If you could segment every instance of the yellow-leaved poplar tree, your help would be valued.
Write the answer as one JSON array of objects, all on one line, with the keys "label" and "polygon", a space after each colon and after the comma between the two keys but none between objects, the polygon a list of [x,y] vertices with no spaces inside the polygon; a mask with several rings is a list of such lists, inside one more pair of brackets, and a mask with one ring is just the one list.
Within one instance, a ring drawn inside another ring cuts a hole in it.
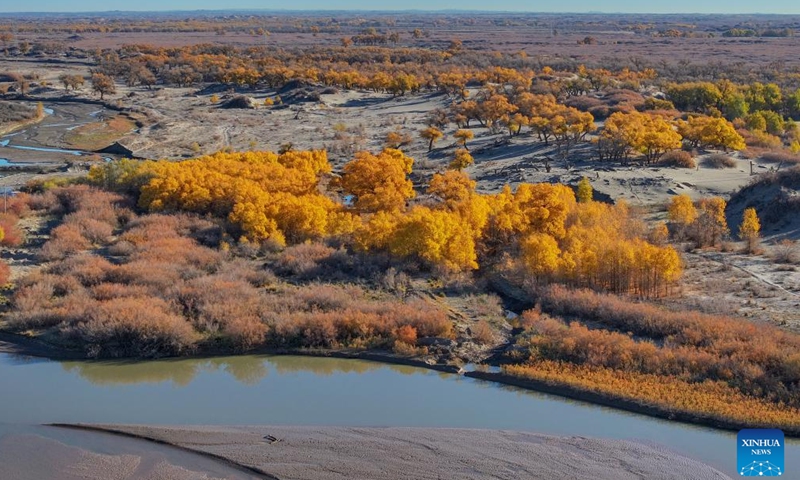
[{"label": "yellow-leaved poplar tree", "polygon": [[397,149],[386,149],[378,155],[374,155],[368,152],[359,152],[355,155],[355,159],[345,165],[339,183],[346,193],[355,196],[354,206],[358,210],[364,212],[391,211],[405,209],[407,200],[414,197],[413,185],[408,177],[412,170],[413,160]]},{"label": "yellow-leaved poplar tree", "polygon": [[761,227],[759,219],[755,208],[748,208],[744,210],[743,219],[739,229],[739,237],[747,242],[747,248],[750,253],[753,253],[757,251]]},{"label": "yellow-leaved poplar tree", "polygon": [[580,203],[587,203],[592,201],[593,197],[593,189],[590,182],[587,177],[584,176],[578,184],[577,189],[577,201]]}]

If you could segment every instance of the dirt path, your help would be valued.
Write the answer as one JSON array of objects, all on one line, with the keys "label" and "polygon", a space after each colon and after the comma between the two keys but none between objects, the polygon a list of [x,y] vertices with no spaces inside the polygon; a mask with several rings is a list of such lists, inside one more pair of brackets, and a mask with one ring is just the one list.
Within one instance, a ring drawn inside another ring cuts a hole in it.
[{"label": "dirt path", "polygon": [[765,284],[778,290],[787,295],[790,295],[797,298],[800,298],[800,294],[789,290],[778,284],[773,282],[744,266],[723,258],[721,254],[699,254],[704,258],[714,261],[720,264],[729,266],[737,269],[745,273],[751,277]]}]

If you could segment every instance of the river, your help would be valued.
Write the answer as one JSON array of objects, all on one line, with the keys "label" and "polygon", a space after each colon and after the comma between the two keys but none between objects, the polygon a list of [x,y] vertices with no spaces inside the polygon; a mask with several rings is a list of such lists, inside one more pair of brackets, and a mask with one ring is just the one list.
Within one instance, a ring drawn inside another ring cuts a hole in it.
[{"label": "river", "polygon": [[[7,430],[45,423],[115,423],[193,425],[313,425],[454,427],[523,430],[555,435],[572,435],[633,440],[665,446],[674,451],[702,461],[735,476],[736,433],[660,420],[563,398],[429,370],[356,360],[290,356],[255,356],[149,361],[62,362],[0,354],[0,422]],[[790,441],[786,450],[787,472],[800,472],[800,442]]]}]

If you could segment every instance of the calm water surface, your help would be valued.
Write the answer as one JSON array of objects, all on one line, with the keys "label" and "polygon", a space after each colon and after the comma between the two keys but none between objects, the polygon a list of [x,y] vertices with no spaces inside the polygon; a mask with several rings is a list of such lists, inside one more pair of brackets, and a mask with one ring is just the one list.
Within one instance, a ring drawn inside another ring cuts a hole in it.
[{"label": "calm water surface", "polygon": [[[670,449],[701,460],[729,474],[735,475],[735,433],[671,422],[477,380],[410,367],[355,360],[284,356],[246,356],[188,360],[91,362],[59,362],[0,354],[0,424],[6,423],[6,430],[24,425],[60,422],[224,425],[229,424],[456,427],[523,430],[556,435],[575,435],[633,440],[664,445]],[[800,472],[800,441],[786,445],[787,476]]]}]

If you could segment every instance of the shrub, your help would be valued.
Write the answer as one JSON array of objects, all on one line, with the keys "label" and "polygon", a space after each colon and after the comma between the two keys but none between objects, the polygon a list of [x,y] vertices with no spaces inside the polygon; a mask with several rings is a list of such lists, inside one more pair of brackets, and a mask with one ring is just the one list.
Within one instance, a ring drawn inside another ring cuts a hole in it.
[{"label": "shrub", "polygon": [[313,288],[305,288],[298,291],[294,296],[304,304],[307,311],[325,311],[342,310],[346,308],[351,304],[357,304],[359,300],[364,297],[364,292],[359,288],[354,286],[348,287],[343,287],[331,285],[317,285]]},{"label": "shrub", "polygon": [[18,193],[12,196],[7,199],[7,211],[20,218],[26,217],[30,212],[30,206],[31,196],[26,193]]},{"label": "shrub", "polygon": [[81,253],[68,258],[58,263],[51,266],[48,270],[49,273],[62,276],[71,276],[78,280],[82,285],[87,286],[96,285],[103,282],[110,272],[114,267],[112,264],[103,258],[89,253]]},{"label": "shrub", "polygon": [[123,240],[119,240],[112,245],[108,248],[108,253],[113,256],[122,256],[124,257],[132,255],[136,251],[136,247],[131,243],[127,241]]},{"label": "shrub", "polygon": [[765,162],[775,163],[796,164],[800,164],[800,155],[794,154],[789,152],[781,151],[768,151],[760,155],[760,159]]},{"label": "shrub", "polygon": [[285,248],[275,264],[276,270],[280,273],[291,275],[308,275],[319,267],[319,263],[333,254],[336,251],[332,248],[320,243],[304,243]]},{"label": "shrub", "polygon": [[11,275],[11,270],[8,264],[0,259],[0,285],[4,285],[8,283],[10,279]]},{"label": "shrub", "polygon": [[147,242],[141,243],[136,250],[129,258],[131,262],[139,261],[146,262],[169,263],[176,266],[182,265],[202,270],[210,273],[216,270],[222,260],[221,254],[214,250],[197,245],[193,239],[183,237],[153,239]]},{"label": "shrub", "polygon": [[774,248],[773,258],[777,263],[792,264],[800,263],[800,249],[798,246],[796,241],[788,239],[782,239]]},{"label": "shrub", "polygon": [[481,320],[472,327],[471,328],[471,336],[477,343],[486,345],[494,343],[495,339],[494,333],[492,329],[489,324],[485,320]]},{"label": "shrub", "polygon": [[12,326],[19,329],[45,327],[56,325],[61,322],[61,318],[55,318],[47,314],[47,308],[50,304],[55,292],[54,283],[48,278],[42,278],[41,280],[29,285],[23,285],[18,288],[12,299],[12,304],[15,309],[9,319]]},{"label": "shrub", "polygon": [[0,214],[0,227],[4,234],[0,243],[0,245],[8,247],[18,247],[24,243],[24,237],[22,232],[18,226],[18,218],[12,214]]},{"label": "shrub", "polygon": [[80,226],[73,224],[63,224],[51,230],[51,237],[43,246],[38,255],[41,260],[48,261],[59,260],[71,255],[90,248],[91,244],[87,239],[82,236]]},{"label": "shrub", "polygon": [[128,297],[99,302],[89,311],[87,319],[72,326],[61,327],[67,337],[77,340],[100,355],[144,357],[148,358],[181,354],[190,349],[196,337],[190,325],[182,318],[171,312],[167,303],[160,299]]},{"label": "shrub", "polygon": [[108,280],[117,283],[148,286],[159,291],[165,292],[179,283],[183,278],[190,278],[198,276],[196,270],[167,262],[139,261],[124,264],[119,266],[110,273]]},{"label": "shrub", "polygon": [[409,325],[402,325],[396,329],[394,333],[397,341],[405,344],[411,346],[415,346],[417,341],[417,332],[415,328]]},{"label": "shrub", "polygon": [[721,154],[712,154],[705,158],[703,162],[703,166],[710,168],[720,169],[729,168],[734,168],[738,165],[735,160],[727,155]]},{"label": "shrub", "polygon": [[[545,333],[544,340],[549,342],[559,338],[573,337],[571,341],[538,345],[538,352],[557,352],[574,356],[558,358],[574,361],[588,361],[589,356],[595,355],[593,364],[617,368],[624,362],[628,362],[641,372],[682,375],[688,379],[697,378],[724,379],[744,393],[768,396],[798,405],[797,387],[787,383],[784,376],[787,361],[792,352],[800,351],[800,336],[763,324],[757,325],[740,319],[689,312],[673,312],[651,305],[634,303],[609,295],[600,294],[586,290],[570,290],[563,287],[552,286],[539,292],[538,299],[543,310],[552,314],[579,319],[616,331],[625,332],[644,338],[636,341],[618,333],[587,329],[579,325],[566,327],[560,322],[552,323],[540,322]],[[634,353],[643,339],[650,339],[661,346],[648,352]],[[614,354],[615,349],[630,352]],[[636,355],[643,355],[640,362],[635,360]],[[629,360],[613,360],[631,356]]]},{"label": "shrub", "polygon": [[679,168],[688,168],[692,169],[698,166],[690,153],[682,150],[674,150],[666,153],[659,159],[659,163],[668,166]]},{"label": "shrub", "polygon": [[67,215],[64,219],[64,224],[77,226],[82,236],[91,243],[97,245],[102,245],[108,242],[114,231],[114,226],[108,223],[93,218],[90,214],[83,211]]},{"label": "shrub", "polygon": [[116,283],[103,282],[89,287],[89,293],[95,300],[104,301],[118,298],[131,297],[145,297],[153,293],[148,287],[140,285],[131,285]]},{"label": "shrub", "polygon": [[502,316],[504,312],[500,297],[493,294],[483,294],[479,295],[469,295],[464,300],[465,306],[470,312],[470,314],[479,317],[497,318]]},{"label": "shrub", "polygon": [[[608,368],[588,365],[574,365],[566,362],[548,361],[539,361],[526,365],[511,365],[503,367],[504,373],[553,385],[568,386],[577,390],[599,393],[612,398],[632,401],[648,407],[657,407],[672,414],[676,412],[731,422],[750,428],[800,428],[800,410],[742,394],[720,381],[690,381],[654,375],[627,372]],[[758,425],[753,424],[755,418]]]},{"label": "shrub", "polygon": [[224,324],[222,332],[225,336],[237,349],[248,350],[263,344],[268,330],[267,326],[259,318],[248,316],[231,318]]}]

